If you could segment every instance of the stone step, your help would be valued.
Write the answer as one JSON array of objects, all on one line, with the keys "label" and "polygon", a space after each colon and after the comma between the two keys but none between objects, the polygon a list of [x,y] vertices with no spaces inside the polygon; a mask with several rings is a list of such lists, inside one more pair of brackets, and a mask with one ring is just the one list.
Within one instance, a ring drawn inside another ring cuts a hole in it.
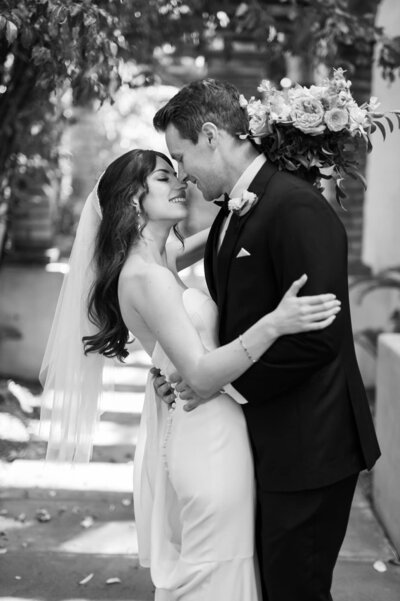
[{"label": "stone step", "polygon": [[98,463],[74,464],[59,462],[46,462],[39,460],[16,460],[11,463],[0,462],[0,479],[1,485],[0,498],[14,497],[33,498],[37,497],[46,498],[51,494],[63,499],[82,497],[91,497],[96,498],[101,494],[107,498],[111,495],[132,495],[133,468],[132,463],[122,463],[118,464],[97,462]]},{"label": "stone step", "polygon": [[[108,391],[104,393],[101,405],[103,412],[97,425],[94,438],[93,461],[98,462],[115,462],[113,463],[132,461],[134,456],[144,398],[144,392],[137,393],[129,392]],[[49,422],[44,422],[41,426],[36,418],[22,420],[12,415],[0,414],[0,435],[1,443],[7,451],[3,458],[44,459],[46,450],[46,442],[49,429]],[[36,417],[39,412],[35,412]]]},{"label": "stone step", "polygon": [[144,387],[140,392],[124,391],[112,391],[108,390],[103,393],[100,408],[103,413],[102,418],[105,418],[106,414],[113,413],[141,415],[144,399]]},{"label": "stone step", "polygon": [[[93,462],[111,461],[115,463],[129,461],[133,459],[139,428],[144,398],[144,393],[120,392],[113,392],[109,391],[104,394],[101,405],[103,412],[97,425],[94,439]],[[32,419],[28,421],[28,430],[31,438],[28,451],[32,458],[44,458],[45,452],[45,443],[47,439],[50,424],[45,422],[39,428],[39,420]]]},{"label": "stone step", "polygon": [[[119,422],[101,420],[97,425],[93,443],[97,446],[105,446],[121,444],[122,445],[130,444],[135,445],[136,443],[140,419],[140,415],[129,416],[129,423],[117,423]],[[50,422],[43,422],[40,434],[39,433],[39,424],[38,420],[30,420],[30,429],[33,437],[37,440],[47,440]],[[121,418],[121,414],[117,414],[118,418]]]},{"label": "stone step", "polygon": [[103,372],[103,382],[106,389],[113,391],[128,391],[139,393],[143,391],[145,387],[148,375],[149,367],[141,367],[129,365],[123,367],[116,365],[106,365]]}]

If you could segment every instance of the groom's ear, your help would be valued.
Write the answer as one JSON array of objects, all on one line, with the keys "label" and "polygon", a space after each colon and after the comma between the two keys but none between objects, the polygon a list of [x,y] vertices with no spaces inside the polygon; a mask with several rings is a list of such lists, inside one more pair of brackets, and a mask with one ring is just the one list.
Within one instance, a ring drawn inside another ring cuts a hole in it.
[{"label": "groom's ear", "polygon": [[219,131],[218,128],[214,123],[210,122],[207,122],[202,125],[201,132],[206,137],[208,145],[209,144],[213,149],[217,144],[218,139],[219,135]]}]

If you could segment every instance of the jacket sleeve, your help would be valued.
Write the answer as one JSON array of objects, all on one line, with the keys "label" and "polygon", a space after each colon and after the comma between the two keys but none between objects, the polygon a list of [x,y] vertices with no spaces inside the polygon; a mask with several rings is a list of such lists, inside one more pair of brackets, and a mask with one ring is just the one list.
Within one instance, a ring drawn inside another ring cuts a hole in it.
[{"label": "jacket sleeve", "polygon": [[342,303],[342,309],[332,324],[326,329],[312,332],[284,336],[278,339],[260,359],[260,367],[267,382],[270,394],[282,393],[300,384],[337,357],[342,343],[348,308],[347,275],[347,240],[344,228],[337,216],[324,198],[312,190],[299,188],[292,191],[278,207],[269,228],[269,241],[276,279],[281,298],[293,282],[303,274],[307,274],[308,280],[299,295],[309,295],[327,293],[334,293]]}]

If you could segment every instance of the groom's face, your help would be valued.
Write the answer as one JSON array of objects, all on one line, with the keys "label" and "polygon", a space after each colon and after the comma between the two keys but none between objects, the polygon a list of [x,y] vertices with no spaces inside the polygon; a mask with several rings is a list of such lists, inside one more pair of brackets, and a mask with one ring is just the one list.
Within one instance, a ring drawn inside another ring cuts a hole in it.
[{"label": "groom's face", "polygon": [[169,124],[165,132],[166,143],[171,156],[178,163],[178,176],[181,181],[190,181],[196,185],[207,201],[211,201],[217,198],[224,192],[221,174],[220,156],[217,149],[210,142],[206,135],[201,131],[197,143],[193,143],[190,139],[182,138],[177,128],[173,125]]}]

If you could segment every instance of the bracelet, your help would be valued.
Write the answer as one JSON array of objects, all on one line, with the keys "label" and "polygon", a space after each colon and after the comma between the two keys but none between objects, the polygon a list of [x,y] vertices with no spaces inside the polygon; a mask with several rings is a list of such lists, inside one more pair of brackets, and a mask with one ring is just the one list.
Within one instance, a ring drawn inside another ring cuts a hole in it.
[{"label": "bracelet", "polygon": [[238,339],[242,347],[248,358],[253,364],[257,362],[256,361],[252,356],[245,344],[243,340],[241,333],[238,337]]}]

